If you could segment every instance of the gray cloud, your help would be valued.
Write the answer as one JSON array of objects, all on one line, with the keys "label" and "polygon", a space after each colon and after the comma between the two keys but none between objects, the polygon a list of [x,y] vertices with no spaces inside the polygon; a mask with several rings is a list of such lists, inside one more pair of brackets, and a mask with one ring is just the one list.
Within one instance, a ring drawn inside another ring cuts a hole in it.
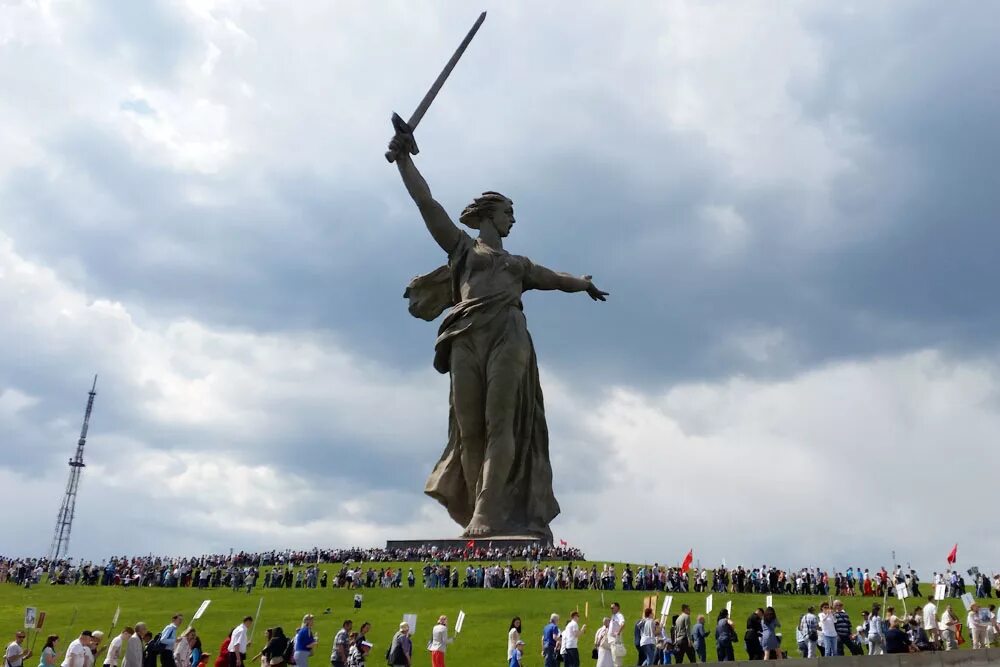
[{"label": "gray cloud", "polygon": [[[443,445],[446,383],[430,369],[435,326],[410,318],[400,294],[408,279],[443,262],[382,154],[390,110],[409,111],[472,17],[422,8],[285,7],[281,12],[223,2],[206,11],[164,5],[138,15],[97,4],[85,14],[9,14],[9,41],[0,40],[0,80],[8,91],[0,110],[0,229],[10,241],[6,264],[55,273],[0,285],[12,317],[0,330],[13,344],[0,358],[0,395],[31,400],[0,418],[30,457],[4,455],[4,466],[58,489],[61,466],[74,440],[90,369],[103,373],[97,422],[115,442],[155,457],[199,452],[222,459],[240,451],[269,470],[346,485],[378,520],[351,535],[374,535],[400,501],[420,528],[450,528],[419,495],[423,476]],[[580,295],[530,293],[523,300],[547,383],[573,388],[552,391],[553,450],[563,507],[588,504],[593,460],[623,454],[586,425],[587,408],[607,407],[613,386],[655,396],[674,386],[722,386],[735,376],[779,384],[824,368],[902,358],[914,350],[935,349],[956,365],[994,353],[999,316],[991,298],[999,178],[990,161],[998,149],[996,85],[981,73],[996,68],[993,6],[961,3],[944,15],[931,3],[900,7],[784,6],[780,11],[652,4],[610,9],[598,3],[586,8],[509,6],[494,12],[420,129],[421,166],[440,200],[455,213],[482,189],[500,189],[515,199],[518,221],[508,249],[558,270],[592,274],[613,299],[599,305]],[[392,391],[407,408],[392,424],[364,424]],[[43,307],[21,314],[26,292]],[[302,496],[285,509],[298,511],[316,498]],[[583,529],[568,512],[563,525]]]}]

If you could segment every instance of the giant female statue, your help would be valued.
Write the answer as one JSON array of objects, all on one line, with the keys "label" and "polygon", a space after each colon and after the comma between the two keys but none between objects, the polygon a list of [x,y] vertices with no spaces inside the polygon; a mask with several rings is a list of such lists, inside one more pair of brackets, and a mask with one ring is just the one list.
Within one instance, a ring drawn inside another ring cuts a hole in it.
[{"label": "giant female statue", "polygon": [[388,145],[405,186],[420,211],[429,233],[449,258],[446,266],[412,280],[405,293],[411,314],[431,322],[450,308],[440,327],[435,347],[434,368],[451,376],[448,445],[426,483],[425,492],[444,505],[454,520],[465,527],[465,537],[530,535],[551,539],[550,523],[560,510],[552,489],[552,475],[543,400],[534,348],[522,310],[521,293],[532,289],[587,293],[593,300],[604,301],[607,294],[596,287],[589,276],[578,277],[554,271],[507,252],[502,244],[515,222],[512,200],[496,192],[486,192],[463,210],[458,221],[479,233],[475,239],[457,227],[433,195],[412,160],[412,136],[398,133]]}]

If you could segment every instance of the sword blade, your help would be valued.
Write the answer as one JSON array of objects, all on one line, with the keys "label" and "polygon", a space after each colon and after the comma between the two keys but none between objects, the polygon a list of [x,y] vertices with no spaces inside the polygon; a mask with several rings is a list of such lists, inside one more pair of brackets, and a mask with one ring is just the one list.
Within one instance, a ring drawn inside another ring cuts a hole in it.
[{"label": "sword blade", "polygon": [[430,88],[409,119],[408,124],[411,131],[415,129],[421,120],[445,82],[486,18],[486,11],[480,15]]}]

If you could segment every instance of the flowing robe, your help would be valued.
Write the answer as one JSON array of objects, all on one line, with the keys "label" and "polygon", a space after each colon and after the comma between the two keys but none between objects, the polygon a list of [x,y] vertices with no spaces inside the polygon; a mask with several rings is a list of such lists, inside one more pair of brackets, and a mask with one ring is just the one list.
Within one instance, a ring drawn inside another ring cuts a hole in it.
[{"label": "flowing robe", "polygon": [[[479,364],[483,372],[482,397],[487,395],[491,378],[486,369],[499,347],[517,346],[516,352],[525,360],[514,389],[517,393],[512,415],[503,416],[513,420],[514,453],[500,507],[491,509],[491,515],[505,517],[500,525],[494,525],[494,534],[541,536],[551,540],[550,522],[561,511],[552,491],[552,477],[543,399],[534,348],[522,314],[521,293],[533,287],[533,265],[528,259],[490,248],[463,233],[450,255],[448,264],[411,281],[404,294],[410,301],[409,312],[416,317],[432,322],[450,306],[450,310],[440,326],[435,346],[434,368],[442,373],[452,372],[453,348],[469,337],[476,337],[476,345],[463,348],[462,363]],[[450,390],[448,442],[440,459],[427,480],[425,492],[445,506],[452,518],[464,527],[472,520],[476,502],[469,490],[482,474],[482,470],[464,470],[462,459],[463,444],[456,411],[454,381]],[[485,399],[477,409],[485,412]],[[473,349],[474,359],[468,356],[468,349]]]}]

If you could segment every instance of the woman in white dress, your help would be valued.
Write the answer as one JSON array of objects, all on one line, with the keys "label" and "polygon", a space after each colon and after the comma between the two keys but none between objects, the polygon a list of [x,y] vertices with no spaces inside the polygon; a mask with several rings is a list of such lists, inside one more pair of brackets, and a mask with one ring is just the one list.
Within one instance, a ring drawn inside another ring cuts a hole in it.
[{"label": "woman in white dress", "polygon": [[597,649],[597,658],[596,667],[614,667],[612,652],[612,646],[609,640],[609,632],[610,618],[604,616],[601,626],[596,632],[594,645]]},{"label": "woman in white dress", "polygon": [[508,637],[507,662],[509,663],[517,643],[521,638],[521,621],[520,617],[514,617],[511,622]]}]

